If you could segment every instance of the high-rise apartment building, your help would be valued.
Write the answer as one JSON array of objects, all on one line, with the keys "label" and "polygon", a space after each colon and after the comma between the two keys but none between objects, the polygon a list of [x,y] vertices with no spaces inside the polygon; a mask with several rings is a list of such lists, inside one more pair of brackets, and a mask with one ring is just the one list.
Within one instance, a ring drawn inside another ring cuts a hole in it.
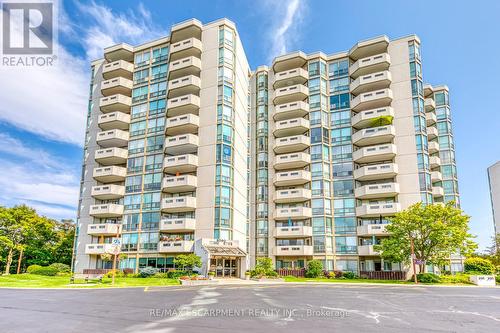
[{"label": "high-rise apartment building", "polygon": [[496,163],[489,167],[487,171],[488,175],[491,202],[493,219],[494,225],[494,229],[495,235],[500,234],[500,161],[496,162]]},{"label": "high-rise apartment building", "polygon": [[368,271],[398,271],[406,269],[397,263],[384,262],[374,248],[386,234],[387,218],[417,202],[459,202],[447,86],[424,85],[419,40],[415,35],[392,40],[384,36],[357,43],[349,51],[333,54],[295,52],[277,57],[269,67],[261,66],[251,73],[234,24],[224,19],[204,25],[195,19],[173,26],[171,36],[136,47],[122,44],[104,49],[104,58],[92,63],[92,78],[78,223],[75,270],[109,268],[111,264],[103,259],[113,237],[121,238],[122,253],[127,255],[120,260],[120,268],[138,269],[149,266],[162,269],[173,268],[175,255],[194,252],[203,258],[202,274],[213,269],[218,276],[240,276],[260,257],[271,257],[277,268],[302,268],[312,259],[322,260],[327,270]]}]

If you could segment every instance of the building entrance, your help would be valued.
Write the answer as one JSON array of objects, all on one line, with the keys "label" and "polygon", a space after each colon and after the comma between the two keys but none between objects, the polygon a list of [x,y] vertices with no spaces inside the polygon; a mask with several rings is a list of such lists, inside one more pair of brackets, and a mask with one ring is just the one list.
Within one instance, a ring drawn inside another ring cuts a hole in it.
[{"label": "building entrance", "polygon": [[210,259],[210,271],[215,272],[215,277],[220,278],[224,278],[239,277],[239,258],[233,257],[216,257]]}]

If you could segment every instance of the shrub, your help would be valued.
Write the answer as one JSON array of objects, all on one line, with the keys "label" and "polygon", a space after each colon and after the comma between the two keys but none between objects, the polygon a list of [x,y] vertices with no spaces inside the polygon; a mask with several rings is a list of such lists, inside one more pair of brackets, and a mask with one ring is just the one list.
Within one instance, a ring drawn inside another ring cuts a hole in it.
[{"label": "shrub", "polygon": [[[122,271],[118,270],[115,270],[115,277],[124,277],[125,275]],[[113,270],[111,270],[105,274],[104,277],[111,278],[112,278],[113,272]]]},{"label": "shrub", "polygon": [[141,269],[140,269],[139,273],[139,277],[144,278],[150,277],[156,274],[158,270],[152,267],[146,267]]},{"label": "shrub", "polygon": [[356,279],[357,277],[357,275],[355,273],[348,271],[342,273],[342,277],[346,279]]},{"label": "shrub", "polygon": [[167,272],[167,278],[176,279],[182,276],[190,275],[188,273],[188,272],[180,270],[172,270]]},{"label": "shrub", "polygon": [[331,271],[329,272],[327,272],[326,275],[327,278],[332,279],[336,278],[336,276],[335,272]]},{"label": "shrub", "polygon": [[439,283],[441,280],[439,276],[435,274],[431,273],[419,273],[421,274],[417,274],[417,280],[418,282],[427,283]]},{"label": "shrub", "polygon": [[70,266],[66,264],[60,263],[54,263],[49,266],[55,269],[60,273],[69,273],[70,271]]},{"label": "shrub", "polygon": [[469,258],[465,260],[464,264],[464,268],[465,272],[471,273],[488,274],[486,275],[492,274],[495,270],[495,266],[489,260],[477,257],[478,258]]},{"label": "shrub", "polygon": [[256,264],[255,268],[253,271],[253,275],[251,274],[252,278],[254,276],[275,276],[273,266],[272,259],[270,258],[265,257],[263,258],[258,258]]},{"label": "shrub", "polygon": [[27,273],[31,274],[35,274],[32,272],[41,268],[43,267],[39,265],[30,265],[29,267],[28,265],[27,272]]},{"label": "shrub", "polygon": [[453,275],[444,275],[440,276],[440,282],[445,283],[449,283],[453,284],[457,283],[462,284],[471,284],[470,280],[469,279],[469,275],[465,274],[457,274]]},{"label": "shrub", "polygon": [[168,273],[163,273],[159,272],[155,274],[154,273],[153,278],[168,278]]},{"label": "shrub", "polygon": [[500,275],[496,275],[495,280],[496,278],[496,283],[499,284],[500,284]]},{"label": "shrub", "polygon": [[312,260],[307,263],[307,270],[304,275],[308,278],[317,278],[321,276],[323,272],[323,265],[321,261],[317,260]]},{"label": "shrub", "polygon": [[57,270],[51,267],[47,266],[42,266],[36,269],[32,269],[30,274],[40,275],[49,276],[55,276],[58,272]]}]

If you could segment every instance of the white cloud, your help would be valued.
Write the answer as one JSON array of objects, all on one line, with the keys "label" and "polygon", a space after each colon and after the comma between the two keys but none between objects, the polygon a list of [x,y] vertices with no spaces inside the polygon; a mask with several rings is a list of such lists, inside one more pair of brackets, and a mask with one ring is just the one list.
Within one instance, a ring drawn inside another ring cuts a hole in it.
[{"label": "white cloud", "polygon": [[300,0],[291,0],[286,3],[281,1],[277,2],[269,2],[270,9],[273,13],[272,17],[282,17],[282,19],[276,22],[276,23],[269,32],[269,37],[271,40],[272,45],[268,57],[269,64],[277,56],[284,54],[290,51],[289,48],[298,38],[299,29],[298,28],[302,22],[306,8],[304,1]]},{"label": "white cloud", "polygon": [[75,24],[70,21],[60,5],[59,33],[69,36],[75,41],[80,44],[87,54],[83,57],[73,55],[62,45],[55,46],[58,51],[56,65],[52,67],[14,67],[0,66],[0,120],[49,139],[82,146],[84,139],[84,131],[88,100],[89,70],[91,60],[102,57],[103,48],[120,42],[136,44],[158,37],[161,33],[160,29],[151,23],[151,14],[140,4],[136,12],[115,13],[109,8],[93,2],[87,3],[77,3],[77,7],[85,24]]}]

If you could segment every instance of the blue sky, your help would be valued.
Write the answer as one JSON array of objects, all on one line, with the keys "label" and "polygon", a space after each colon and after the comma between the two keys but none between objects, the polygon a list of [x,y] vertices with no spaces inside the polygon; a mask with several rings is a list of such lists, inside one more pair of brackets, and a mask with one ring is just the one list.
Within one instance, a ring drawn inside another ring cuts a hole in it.
[{"label": "blue sky", "polygon": [[102,48],[122,41],[135,44],[167,34],[171,25],[192,17],[207,22],[226,16],[236,23],[251,67],[269,63],[276,54],[300,49],[306,52],[322,51],[328,54],[349,49],[357,41],[384,34],[392,38],[417,33],[422,42],[424,80],[432,84],[447,84],[450,89],[462,207],[471,218],[471,228],[482,248],[489,245],[493,229],[486,168],[500,159],[500,145],[497,136],[500,126],[499,107],[494,103],[500,72],[498,33],[500,29],[500,1],[419,1],[410,3],[405,1],[347,1],[317,1],[309,0],[273,1],[267,0],[239,1],[117,1],[65,1],[60,3],[58,67],[49,69],[10,69],[0,67],[0,205],[11,205],[23,202],[35,207],[43,214],[56,218],[74,218],[78,197],[86,107],[89,62],[102,56]]}]

